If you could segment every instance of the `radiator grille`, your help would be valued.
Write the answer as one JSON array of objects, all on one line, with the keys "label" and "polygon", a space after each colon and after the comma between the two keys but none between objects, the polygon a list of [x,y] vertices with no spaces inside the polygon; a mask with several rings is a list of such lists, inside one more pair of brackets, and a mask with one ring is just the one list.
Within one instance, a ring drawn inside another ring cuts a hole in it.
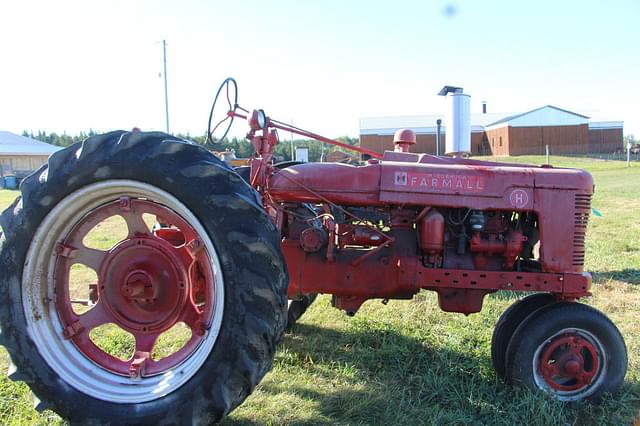
[{"label": "radiator grille", "polygon": [[575,194],[575,220],[573,246],[573,253],[572,264],[575,266],[584,266],[585,250],[585,237],[591,206],[591,194]]}]

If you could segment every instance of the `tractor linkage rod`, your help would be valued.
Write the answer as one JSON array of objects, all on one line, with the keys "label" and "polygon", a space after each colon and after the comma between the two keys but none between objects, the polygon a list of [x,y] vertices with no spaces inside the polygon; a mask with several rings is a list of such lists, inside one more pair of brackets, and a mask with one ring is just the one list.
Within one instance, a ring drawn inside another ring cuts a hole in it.
[{"label": "tractor linkage rod", "polygon": [[[341,147],[345,149],[365,154],[378,159],[383,159],[382,155],[376,152],[359,147],[352,146],[348,144],[322,136],[321,135],[292,126],[285,123],[267,118],[267,122],[265,128],[271,127],[277,129],[287,132],[293,133],[308,138],[313,139],[333,145]],[[236,112],[232,110],[228,112],[228,116],[241,118],[247,120],[248,116]]]}]

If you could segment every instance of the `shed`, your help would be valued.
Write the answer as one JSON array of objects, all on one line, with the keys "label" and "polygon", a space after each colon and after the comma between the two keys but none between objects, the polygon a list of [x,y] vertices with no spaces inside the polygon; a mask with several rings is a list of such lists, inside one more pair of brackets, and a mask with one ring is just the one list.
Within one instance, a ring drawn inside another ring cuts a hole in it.
[{"label": "shed", "polygon": [[46,162],[49,156],[62,148],[53,145],[5,131],[0,131],[0,176],[15,175],[18,177],[23,177],[33,172]]}]

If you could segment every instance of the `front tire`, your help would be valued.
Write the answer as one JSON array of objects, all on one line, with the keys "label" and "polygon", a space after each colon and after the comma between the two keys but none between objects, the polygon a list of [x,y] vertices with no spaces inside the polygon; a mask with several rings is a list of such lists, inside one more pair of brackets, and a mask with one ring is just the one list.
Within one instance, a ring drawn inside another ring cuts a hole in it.
[{"label": "front tire", "polygon": [[535,293],[527,296],[513,304],[503,312],[495,326],[492,336],[491,347],[491,351],[492,363],[497,376],[504,380],[506,377],[506,353],[509,342],[518,326],[532,313],[544,306],[548,305],[555,302],[555,297],[549,293]]},{"label": "front tire", "polygon": [[[52,155],[47,165],[26,179],[21,186],[22,197],[2,214],[0,223],[5,233],[0,242],[0,309],[1,339],[13,361],[12,378],[27,382],[41,402],[40,408],[52,408],[65,418],[86,423],[141,424],[206,424],[218,421],[244,400],[270,368],[285,326],[287,277],[276,229],[263,211],[256,193],[225,165],[203,149],[162,133],[115,132],[92,138]],[[114,324],[136,337],[132,357],[119,360],[92,342],[91,331],[106,323]],[[91,309],[86,312],[73,311],[70,269],[78,263],[94,270],[98,278]],[[128,233],[107,251],[90,248],[85,245],[87,233],[101,220],[118,215],[126,222]],[[191,334],[182,347],[160,360],[152,356],[159,335],[179,323],[186,324]],[[172,224],[171,232],[153,232],[141,220],[145,213]]]},{"label": "front tire", "polygon": [[627,351],[623,338],[617,328],[604,314],[589,306],[577,303],[563,302],[543,307],[532,314],[517,328],[509,344],[507,351],[507,373],[512,383],[522,385],[531,389],[545,392],[562,401],[598,400],[606,393],[615,393],[623,383],[627,367]]},{"label": "front tire", "polygon": [[286,330],[291,331],[293,330],[297,322],[307,310],[315,300],[317,297],[317,293],[313,293],[302,296],[300,299],[294,300],[289,300],[288,304],[287,323]]}]

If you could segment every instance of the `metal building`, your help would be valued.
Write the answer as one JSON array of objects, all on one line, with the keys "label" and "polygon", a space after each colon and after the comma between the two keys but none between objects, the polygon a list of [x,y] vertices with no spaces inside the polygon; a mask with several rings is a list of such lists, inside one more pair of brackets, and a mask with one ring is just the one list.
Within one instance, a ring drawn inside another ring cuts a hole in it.
[{"label": "metal building", "polygon": [[[471,149],[473,155],[544,155],[547,144],[552,154],[577,154],[617,152],[623,148],[623,121],[605,121],[553,106],[549,105],[522,113],[483,113],[471,114]],[[417,133],[417,144],[411,147],[411,152],[435,153],[436,141],[436,123],[438,119],[442,120],[441,132],[442,136],[442,147],[446,138],[445,115],[412,116],[360,118],[360,139],[362,147],[378,152],[393,149],[392,139],[395,131],[400,128],[408,128]]]},{"label": "metal building", "polygon": [[18,177],[23,177],[38,169],[42,165],[46,162],[49,155],[61,149],[61,148],[36,140],[4,131],[0,131],[0,176],[14,175]]}]

